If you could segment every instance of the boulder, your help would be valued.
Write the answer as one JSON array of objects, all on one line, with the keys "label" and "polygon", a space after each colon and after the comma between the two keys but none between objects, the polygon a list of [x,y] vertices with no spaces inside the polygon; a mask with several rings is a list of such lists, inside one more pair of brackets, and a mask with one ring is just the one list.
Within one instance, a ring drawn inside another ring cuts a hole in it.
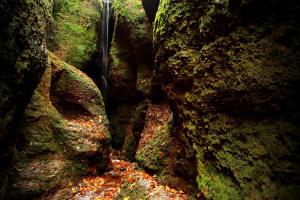
[{"label": "boulder", "polygon": [[[89,172],[94,173],[106,171],[109,162],[110,144],[110,137],[108,131],[108,123],[104,109],[103,101],[99,90],[90,78],[76,68],[62,61],[49,51],[48,64],[46,70],[25,111],[20,129],[18,131],[19,137],[16,148],[17,158],[13,170],[10,175],[9,185],[6,197],[8,199],[29,199],[34,197],[43,195],[43,199],[51,199],[49,195],[55,191],[59,186],[62,190],[70,182],[74,182],[81,176]],[[70,191],[66,191],[62,196],[67,197],[71,194]]]},{"label": "boulder", "polygon": [[58,56],[62,60],[82,70],[94,61],[95,57],[101,57],[101,47],[97,45],[99,42],[101,31],[100,27],[101,19],[102,5],[100,0],[75,0],[71,1],[65,0],[56,0],[54,2],[52,15],[53,17],[53,22],[49,30],[49,34],[47,44],[48,48]]}]

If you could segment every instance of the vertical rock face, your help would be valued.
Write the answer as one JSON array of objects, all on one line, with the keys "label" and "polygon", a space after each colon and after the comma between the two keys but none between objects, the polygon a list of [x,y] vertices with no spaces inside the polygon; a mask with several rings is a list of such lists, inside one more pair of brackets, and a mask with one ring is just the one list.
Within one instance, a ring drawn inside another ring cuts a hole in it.
[{"label": "vertical rock face", "polygon": [[1,15],[0,22],[2,26],[0,33],[0,99],[0,158],[1,162],[0,167],[0,199],[4,196],[6,186],[8,171],[12,161],[15,140],[16,136],[15,131],[16,125],[23,113],[26,105],[29,101],[33,91],[37,85],[46,65],[47,55],[45,47],[46,29],[50,16],[52,1],[48,0],[37,1],[33,0],[2,0],[0,4],[0,9]]},{"label": "vertical rock face", "polygon": [[167,96],[175,116],[179,123],[178,133],[188,145],[186,149],[186,157],[196,157],[198,170],[197,181],[199,189],[207,199],[297,199],[299,188],[299,97],[298,99],[300,76],[300,62],[299,58],[300,32],[299,24],[296,19],[299,18],[299,1],[225,1],[201,1],[161,0],[154,24],[155,83],[159,83]]},{"label": "vertical rock face", "polygon": [[[69,182],[73,182],[77,178],[87,172],[102,172],[107,169],[107,164],[110,162],[108,156],[110,152],[110,137],[108,131],[108,123],[104,109],[103,101],[99,90],[91,79],[74,67],[65,63],[49,52],[48,66],[24,113],[21,126],[18,130],[19,135],[16,150],[17,156],[13,169],[11,173],[7,192],[6,199],[31,199],[34,197],[43,195],[42,199],[51,199],[49,192],[53,192],[59,187],[64,188]],[[72,192],[67,190],[60,193],[60,199],[66,199]]]},{"label": "vertical rock face", "polygon": [[[124,141],[126,130],[130,123],[130,120],[133,116],[136,105],[143,99],[149,96],[151,87],[151,80],[153,60],[152,51],[152,31],[151,24],[148,19],[142,5],[142,2],[138,0],[113,0],[113,6],[115,17],[115,25],[113,38],[110,52],[111,58],[109,73],[109,80],[110,98],[109,102],[111,111],[111,134],[116,148],[121,148]],[[128,110],[132,110],[134,112],[128,112]]]},{"label": "vertical rock face", "polygon": [[136,0],[132,1],[126,0],[116,0],[113,4],[115,15],[115,29],[111,49],[112,62],[110,67],[111,91],[112,98],[118,100],[131,102],[133,98],[136,99],[139,94],[146,95],[150,93],[150,81],[153,61],[152,60],[152,30],[151,25],[147,18],[144,10],[140,1]]}]

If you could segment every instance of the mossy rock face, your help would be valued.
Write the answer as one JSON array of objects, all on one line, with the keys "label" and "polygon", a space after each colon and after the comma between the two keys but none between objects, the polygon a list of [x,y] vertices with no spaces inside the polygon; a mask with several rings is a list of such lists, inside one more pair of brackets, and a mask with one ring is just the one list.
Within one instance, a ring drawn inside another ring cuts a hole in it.
[{"label": "mossy rock face", "polygon": [[144,128],[146,115],[147,110],[150,103],[151,102],[147,99],[143,101],[136,107],[135,112],[133,116],[127,129],[124,143],[122,148],[122,152],[125,156],[127,158],[132,162],[136,160],[135,157],[137,150],[140,138],[141,138],[141,134]]},{"label": "mossy rock face", "polygon": [[290,4],[274,1],[263,2],[257,1],[244,1],[236,4],[228,1],[195,1],[161,0],[154,24],[155,78],[160,83],[169,100],[179,124],[178,132],[186,143],[186,157],[190,158],[196,155],[197,163],[197,181],[199,189],[206,198],[211,199],[295,199],[299,194],[299,181],[300,177],[299,166],[299,100],[298,96],[300,76],[299,60],[300,28],[296,20],[299,14],[299,2],[294,1]]},{"label": "mossy rock face", "polygon": [[97,52],[98,35],[99,31],[99,26],[101,22],[101,16],[102,4],[100,0],[83,0],[85,1],[75,0],[70,1],[64,0],[56,0],[54,3],[52,15],[53,15],[53,21],[48,39],[48,48],[53,52],[61,59],[66,62],[80,69],[86,65],[83,65],[92,60],[93,54]]},{"label": "mossy rock face", "polygon": [[146,16],[145,12],[142,6],[142,2],[138,0],[117,0],[112,2],[115,16],[115,25],[113,38],[110,52],[111,58],[109,77],[110,77],[110,95],[115,99],[123,101],[132,101],[132,99],[136,99],[138,95],[149,95],[150,92],[152,69],[153,62],[152,57],[152,27]]},{"label": "mossy rock face", "polygon": [[173,116],[168,105],[163,103],[159,104],[149,105],[147,112],[147,115],[145,121],[145,126],[140,138],[138,149],[136,153],[136,159],[139,164],[144,168],[153,171],[158,172],[162,172],[166,168],[172,142],[171,132],[173,121]]},{"label": "mossy rock face", "polygon": [[[87,173],[90,167],[94,167],[99,172],[106,170],[109,160],[108,156],[110,152],[110,137],[108,133],[108,124],[104,109],[103,102],[100,92],[93,82],[83,73],[74,67],[67,64],[60,60],[50,52],[49,54],[48,65],[45,72],[26,109],[22,121],[22,125],[19,130],[19,138],[16,148],[16,161],[13,170],[10,175],[10,179],[6,197],[8,199],[29,199],[35,197],[40,197],[46,199],[50,199],[49,192],[55,191],[59,186],[62,189],[70,182],[76,181],[77,178]],[[55,94],[67,90],[64,94],[68,95],[71,100],[69,110],[74,109],[75,111],[66,114],[65,108],[60,108],[57,102],[66,100],[66,96],[52,96],[52,92]],[[57,89],[55,82],[63,82],[64,88]],[[84,98],[74,98],[81,95],[82,91],[85,91]],[[76,108],[73,104],[81,107],[81,110]],[[70,85],[76,87],[75,91]],[[86,104],[87,101],[92,104]],[[75,100],[79,101],[75,104]]]},{"label": "mossy rock face", "polygon": [[15,130],[29,100],[41,77],[46,65],[47,55],[45,40],[46,36],[46,27],[49,23],[52,4],[51,0],[44,0],[40,1],[34,0],[22,0],[18,1],[2,0],[0,3],[0,10],[1,14],[0,23],[2,24],[0,32],[0,97],[0,157],[1,161],[0,168],[0,199],[2,199],[5,192],[7,181],[7,176],[12,163],[13,151],[16,137]]},{"label": "mossy rock face", "polygon": [[[61,114],[68,118],[75,118],[79,114],[93,117],[99,115],[105,116],[105,108],[103,100],[100,91],[92,80],[85,74],[79,70],[68,64],[62,61],[52,54],[51,53],[52,77],[53,80],[51,84],[51,98],[55,107],[59,110]],[[106,116],[103,122],[108,123]],[[75,112],[74,114],[71,112]]]},{"label": "mossy rock face", "polygon": [[141,184],[139,183],[138,182],[134,188],[135,189],[131,189],[131,184],[128,182],[123,184],[119,195],[115,198],[118,200],[122,200],[127,198],[130,199],[142,199],[147,197],[147,188]]}]

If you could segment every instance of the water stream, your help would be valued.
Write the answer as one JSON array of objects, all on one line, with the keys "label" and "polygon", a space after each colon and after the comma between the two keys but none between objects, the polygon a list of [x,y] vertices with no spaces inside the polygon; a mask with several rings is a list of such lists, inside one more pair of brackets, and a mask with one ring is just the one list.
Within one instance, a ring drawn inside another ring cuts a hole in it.
[{"label": "water stream", "polygon": [[108,66],[109,46],[110,36],[109,34],[111,30],[110,31],[111,4],[111,0],[103,0],[103,9],[102,28],[102,45],[101,43],[103,53],[102,60],[103,65],[102,66],[101,77],[102,89],[102,93],[104,101],[105,102],[107,102],[108,94],[108,72],[109,64]]}]

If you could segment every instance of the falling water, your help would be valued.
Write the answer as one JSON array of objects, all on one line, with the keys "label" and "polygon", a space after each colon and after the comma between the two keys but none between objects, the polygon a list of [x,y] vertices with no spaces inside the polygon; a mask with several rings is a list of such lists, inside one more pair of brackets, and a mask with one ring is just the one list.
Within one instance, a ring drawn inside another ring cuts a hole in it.
[{"label": "falling water", "polygon": [[103,11],[102,30],[102,50],[103,54],[102,59],[102,63],[103,63],[101,76],[102,88],[102,94],[105,102],[107,101],[108,93],[108,64],[109,44],[109,31],[110,9],[111,0],[103,0]]}]

